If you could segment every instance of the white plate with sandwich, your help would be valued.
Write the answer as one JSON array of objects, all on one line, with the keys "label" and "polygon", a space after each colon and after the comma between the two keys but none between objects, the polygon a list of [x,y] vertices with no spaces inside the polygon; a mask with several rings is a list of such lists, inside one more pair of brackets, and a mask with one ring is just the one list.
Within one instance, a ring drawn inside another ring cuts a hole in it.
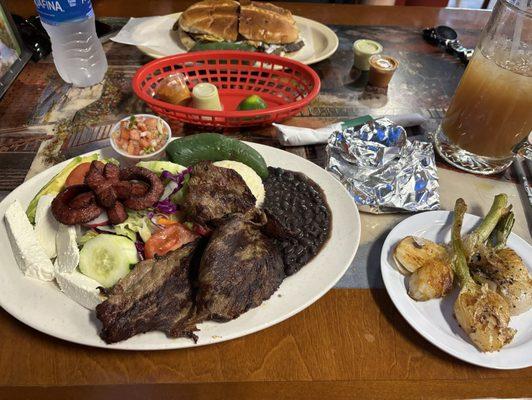
[{"label": "white plate with sandwich", "polygon": [[292,15],[288,10],[266,3],[251,2],[247,5],[242,5],[232,0],[206,0],[194,4],[182,13],[177,13],[156,17],[132,18],[112,41],[137,46],[142,52],[153,58],[158,58],[187,52],[199,44],[209,43],[217,51],[216,43],[227,43],[244,45],[248,49],[255,48],[259,51],[282,55],[308,65],[327,59],[336,51],[339,43],[336,34],[327,26],[309,19]]}]

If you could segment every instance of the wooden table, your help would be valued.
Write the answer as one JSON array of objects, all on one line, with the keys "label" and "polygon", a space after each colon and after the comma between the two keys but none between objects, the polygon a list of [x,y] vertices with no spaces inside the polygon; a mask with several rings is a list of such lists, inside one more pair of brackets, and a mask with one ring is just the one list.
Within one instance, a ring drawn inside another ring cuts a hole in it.
[{"label": "wooden table", "polygon": [[[532,395],[532,368],[514,371],[497,371],[475,367],[454,359],[431,345],[413,330],[399,314],[379,282],[378,261],[382,237],[402,216],[373,216],[363,215],[362,258],[358,258],[351,270],[366,270],[368,282],[358,285],[356,273],[313,305],[290,319],[271,328],[246,337],[215,345],[184,350],[151,352],[124,352],[95,349],[72,344],[46,336],[24,325],[0,310],[0,399],[96,399],[116,398],[139,399],[157,398],[230,399],[295,398],[315,399],[344,398],[447,398],[524,397]],[[50,85],[46,73],[55,73],[49,61],[28,66],[0,104],[0,117],[5,121],[0,127],[1,145],[19,152],[33,159],[30,141],[9,142],[19,131],[40,138],[34,150],[39,154],[36,161],[20,168],[33,174],[41,170],[47,155],[43,140],[53,136],[48,146],[65,130],[60,119],[49,113],[41,117],[42,104],[20,104],[27,96],[30,100],[33,82],[40,99],[48,99],[44,94],[64,90],[56,76],[57,87]],[[295,13],[327,24],[350,25],[390,25],[417,28],[445,23],[471,33],[467,37],[472,43],[489,15],[486,11],[450,10],[422,7],[381,7],[282,3]],[[460,184],[456,183],[457,172],[442,166],[442,206],[447,208],[466,186],[480,184],[485,199],[477,206],[485,210],[492,192],[502,186],[516,197],[517,188],[510,175],[489,180],[461,173]],[[175,12],[191,2],[176,3],[169,0],[94,0],[96,15],[101,16],[144,16]],[[293,119],[291,123],[321,126],[330,120],[337,120],[357,112],[345,107],[330,117],[314,111],[323,106],[325,97],[309,113]],[[326,94],[340,93],[344,75],[334,77],[340,70],[318,65]],[[34,13],[32,0],[7,0],[12,12],[27,15]],[[110,64],[121,73],[129,70],[109,55]],[[13,163],[7,150],[0,150],[0,163]],[[9,176],[4,175],[0,180],[4,194],[10,190]],[[317,151],[308,148],[290,150],[307,157]],[[265,141],[269,131],[257,131],[253,139]],[[422,52],[437,54],[429,45],[419,44]],[[527,238],[526,223],[516,228]],[[136,62],[148,61],[136,52]],[[398,29],[399,34],[413,34]],[[90,105],[83,115],[90,115]]]}]

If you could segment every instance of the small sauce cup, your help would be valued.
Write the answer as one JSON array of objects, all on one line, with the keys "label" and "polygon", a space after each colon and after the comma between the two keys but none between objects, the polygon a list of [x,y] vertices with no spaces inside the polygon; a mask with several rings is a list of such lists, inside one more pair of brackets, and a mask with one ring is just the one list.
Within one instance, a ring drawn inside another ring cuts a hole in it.
[{"label": "small sauce cup", "polygon": [[387,88],[390,81],[399,64],[399,62],[393,57],[385,55],[373,55],[369,60],[370,67],[368,83],[372,86],[377,87],[383,88]]},{"label": "small sauce cup", "polygon": [[371,56],[380,54],[384,50],[381,44],[375,41],[367,39],[360,39],[355,41],[353,45],[354,57],[354,65],[358,70],[363,71],[368,71],[370,68],[369,60]]}]

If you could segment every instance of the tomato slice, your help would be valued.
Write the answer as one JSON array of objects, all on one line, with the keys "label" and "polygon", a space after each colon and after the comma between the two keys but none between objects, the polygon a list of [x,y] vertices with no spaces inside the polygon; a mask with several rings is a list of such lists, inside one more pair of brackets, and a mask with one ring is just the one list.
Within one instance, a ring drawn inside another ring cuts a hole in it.
[{"label": "tomato slice", "polygon": [[145,250],[144,250],[146,259],[150,259],[155,257],[155,255],[162,256],[169,252],[177,249],[186,244],[195,240],[199,236],[188,229],[180,223],[176,223],[171,225],[166,226],[161,230],[152,235],[145,244]]},{"label": "tomato slice", "polygon": [[72,170],[65,182],[65,186],[68,187],[73,185],[82,184],[84,183],[85,177],[89,170],[91,165],[91,162],[85,162],[87,163],[82,163]]}]

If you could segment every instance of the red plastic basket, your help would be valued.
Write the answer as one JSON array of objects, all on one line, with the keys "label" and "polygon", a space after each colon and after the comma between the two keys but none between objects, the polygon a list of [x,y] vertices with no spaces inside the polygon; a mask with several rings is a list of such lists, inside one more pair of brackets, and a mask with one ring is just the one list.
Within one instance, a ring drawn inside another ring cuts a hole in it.
[{"label": "red plastic basket", "polygon": [[[320,89],[320,80],[316,72],[302,63],[279,56],[253,52],[231,51],[206,51],[181,54],[158,59],[146,64],[137,71],[133,79],[133,88],[138,97],[147,103],[154,112],[172,119],[192,124],[213,127],[239,127],[263,125],[281,121],[298,113],[317,95]],[[209,82],[217,86],[224,111],[201,110],[189,107],[173,105],[156,99],[155,94],[160,81],[167,76],[176,73],[185,74],[190,91],[199,82]],[[265,100],[268,106],[265,110],[237,111],[236,108],[240,101],[255,93]]]}]

